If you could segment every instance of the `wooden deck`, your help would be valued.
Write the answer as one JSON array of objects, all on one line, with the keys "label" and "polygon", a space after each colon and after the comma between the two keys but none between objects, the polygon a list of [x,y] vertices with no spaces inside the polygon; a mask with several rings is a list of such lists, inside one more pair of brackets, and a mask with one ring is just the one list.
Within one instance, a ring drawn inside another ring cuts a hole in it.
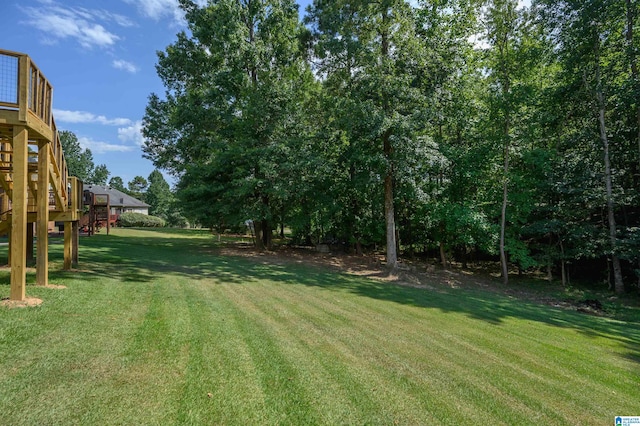
[{"label": "wooden deck", "polygon": [[82,206],[82,182],[73,177],[69,177],[65,159],[52,111],[53,87],[28,55],[0,49],[0,234],[10,234],[11,300],[25,300],[26,254],[28,244],[33,244],[28,227],[36,223],[37,247],[37,285],[48,285],[48,223],[53,220],[69,222],[71,226],[65,226],[65,267],[70,268],[73,261],[77,256],[77,224]]}]

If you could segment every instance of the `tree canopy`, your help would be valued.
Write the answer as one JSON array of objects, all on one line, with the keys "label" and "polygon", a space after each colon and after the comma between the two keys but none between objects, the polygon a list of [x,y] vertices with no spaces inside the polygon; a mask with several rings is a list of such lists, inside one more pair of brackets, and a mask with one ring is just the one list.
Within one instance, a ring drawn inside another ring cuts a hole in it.
[{"label": "tree canopy", "polygon": [[[356,251],[384,246],[389,267],[395,267],[400,257],[421,254],[436,256],[445,268],[454,259],[465,264],[476,257],[500,260],[505,283],[513,270],[542,270],[565,281],[588,270],[619,292],[638,284],[640,276],[640,85],[637,62],[640,4],[629,0],[598,1],[534,0],[531,7],[521,7],[516,0],[313,1],[300,24],[296,3],[286,0],[215,0],[201,6],[192,1],[181,0],[190,31],[178,33],[175,42],[158,54],[157,70],[167,91],[150,95],[144,119],[145,155],[176,178],[176,195],[187,218],[213,228],[232,227],[252,218],[261,246],[270,246],[272,230],[290,228],[295,243],[333,242]],[[159,179],[155,189],[166,188]]]},{"label": "tree canopy", "polygon": [[72,131],[62,130],[59,133],[61,143],[67,165],[69,175],[77,177],[85,183],[89,184],[106,185],[109,174],[108,167],[104,164],[96,166],[94,165],[92,152],[88,148],[84,149],[81,147],[77,137]]}]

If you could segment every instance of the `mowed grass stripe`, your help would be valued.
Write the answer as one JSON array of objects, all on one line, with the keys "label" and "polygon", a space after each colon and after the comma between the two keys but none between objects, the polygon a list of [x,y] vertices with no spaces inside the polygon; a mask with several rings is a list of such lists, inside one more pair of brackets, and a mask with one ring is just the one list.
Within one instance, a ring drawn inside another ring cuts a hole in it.
[{"label": "mowed grass stripe", "polygon": [[[509,365],[505,367],[503,358],[494,355],[494,362],[499,367],[496,372],[496,368],[491,369],[484,377],[480,376],[483,381],[476,386],[480,389],[486,388],[487,385],[485,380],[505,375],[505,368],[511,368],[515,370],[511,374],[507,374],[507,377],[518,377],[517,387],[511,385],[510,392],[518,392],[518,388],[522,391],[531,390],[531,386],[535,389],[539,389],[551,396],[555,395],[557,397],[562,395],[561,392],[558,396],[559,387],[549,386],[552,376],[546,377],[537,372],[538,368],[543,366],[534,358],[529,359],[529,363],[533,362],[534,366],[521,366],[525,353],[518,353],[514,355],[514,361]],[[528,402],[532,406],[528,409],[524,409],[525,413],[528,411],[532,419],[532,423],[536,423],[537,419],[541,418],[541,413],[545,413],[551,419],[560,419],[557,414],[550,410],[547,404],[538,404],[535,399]],[[467,366],[466,370],[482,371],[486,369],[484,365],[479,365],[477,369],[471,369],[470,361],[476,359],[483,359],[482,356],[476,357],[479,355],[492,355],[487,350],[480,353],[472,353],[469,355],[465,355],[459,360],[460,364],[452,370],[460,371],[462,365]],[[470,351],[460,351],[456,350],[451,333],[447,333],[444,339],[439,339],[447,341],[445,345],[441,345],[443,354],[435,359],[450,358],[458,353],[466,354]],[[510,346],[518,346],[518,342],[506,337],[502,332],[500,338],[495,342],[498,346],[499,350],[505,350],[508,352]],[[367,323],[366,329],[373,330],[371,335],[367,336],[366,341],[375,341],[375,336],[378,335],[379,330],[375,330],[371,325],[381,323],[376,321]],[[590,405],[582,403],[587,401],[581,401],[575,405],[579,412],[574,415],[584,412],[585,407]],[[509,407],[517,406],[518,402],[509,401],[513,397],[502,395],[498,392],[497,396],[501,396],[508,402],[510,402]],[[421,330],[421,328],[412,323],[408,329],[403,330],[403,333],[411,333],[416,330]],[[572,382],[562,381],[565,386],[576,386],[576,381]],[[570,361],[568,364],[560,366],[558,371],[562,371],[571,365]],[[505,388],[506,384],[502,380],[496,389],[500,389]],[[467,349],[470,347],[466,340],[460,340]],[[458,390],[468,386],[468,378],[465,386],[464,380]],[[519,383],[523,376],[530,376],[528,380],[524,380],[522,384]],[[386,327],[394,328],[394,324],[384,323]],[[280,289],[279,297],[282,298],[282,289]],[[499,327],[509,328],[508,324]],[[291,306],[295,306],[296,295],[294,302]],[[504,345],[504,342],[511,342],[507,345]],[[485,403],[484,399],[478,403]],[[476,350],[476,347],[471,347],[472,350]],[[398,347],[403,347],[403,345],[395,345]],[[447,375],[451,380],[452,375]],[[405,345],[407,342],[399,342]],[[499,328],[494,325],[493,328]],[[576,378],[580,379],[581,375]],[[522,416],[522,411],[519,415]],[[267,300],[271,300],[269,297]],[[503,349],[501,346],[505,346]]]},{"label": "mowed grass stripe", "polygon": [[304,387],[309,403],[315,407],[318,412],[317,416],[327,423],[340,424],[349,424],[365,418],[375,422],[389,421],[386,412],[382,410],[375,398],[370,397],[374,385],[359,382],[353,378],[364,374],[360,371],[345,373],[345,367],[350,367],[350,363],[339,363],[339,354],[332,346],[330,353],[330,364],[324,363],[320,356],[322,352],[315,342],[305,342],[302,337],[305,331],[300,335],[300,329],[294,329],[305,324],[305,317],[289,313],[282,301],[266,307],[258,300],[271,300],[271,290],[280,294],[277,287],[253,283],[245,286],[224,286],[242,313],[250,317],[252,322],[261,326],[264,333],[269,333],[268,339],[273,341],[282,353],[281,357],[286,357],[289,367],[286,376],[281,378],[292,385],[299,384]]},{"label": "mowed grass stripe", "polygon": [[[351,369],[350,380],[365,380],[367,384],[359,387],[374,397],[385,413],[395,413],[394,417],[383,419],[387,422],[402,419],[408,424],[418,422],[424,424],[434,419],[430,417],[430,410],[441,416],[438,421],[449,421],[455,419],[469,419],[478,416],[486,406],[486,401],[496,395],[486,394],[477,404],[467,407],[458,405],[454,410],[442,412],[437,406],[437,400],[450,400],[462,390],[472,389],[470,396],[477,396],[482,394],[483,385],[472,387],[466,379],[456,384],[455,372],[460,370],[460,365],[453,365],[439,377],[437,381],[431,380],[425,383],[426,378],[434,379],[426,369],[430,357],[422,357],[419,364],[413,368],[408,368],[406,360],[411,358],[392,359],[394,348],[403,348],[380,338],[381,334],[370,325],[378,323],[375,319],[373,323],[368,322],[360,332],[350,334],[341,341],[327,341],[324,347],[329,349],[326,357],[336,362],[336,351],[343,356],[341,362],[348,366],[361,365],[359,369]],[[282,303],[278,303],[278,308],[268,305],[259,321],[272,321],[271,328],[275,329],[277,325],[272,319],[272,312],[282,309]],[[264,297],[266,289],[260,288],[252,300],[265,300],[272,301],[271,297]],[[309,315],[304,315],[297,318],[290,316],[292,324],[302,324]],[[358,314],[351,318],[352,329],[358,320]],[[287,336],[296,335],[287,328],[283,334]],[[411,414],[404,406],[413,407],[416,412]],[[280,302],[284,289],[279,287],[278,291]],[[295,298],[289,308],[302,305],[295,303]],[[389,381],[396,382],[396,387],[389,387]],[[372,333],[362,333],[367,328],[373,329]],[[436,371],[444,372],[441,364]],[[420,353],[424,354],[425,350],[422,346]],[[282,342],[289,346],[291,341]],[[451,395],[445,395],[448,388]],[[381,347],[390,351],[380,351]],[[318,357],[317,352],[311,356]],[[510,401],[516,405],[518,401]]]},{"label": "mowed grass stripe", "polygon": [[187,299],[190,307],[190,315],[194,328],[191,338],[190,355],[180,402],[180,410],[177,418],[179,424],[255,424],[264,423],[265,399],[250,349],[240,332],[240,327],[235,318],[235,307],[222,292],[211,286],[209,281],[201,281],[197,285],[189,287]]},{"label": "mowed grass stripe", "polygon": [[[134,330],[132,326],[136,322],[128,319],[136,316],[144,305],[143,301],[136,298],[118,300],[117,293],[121,290],[114,286],[96,284],[87,286],[81,280],[66,282],[71,286],[83,287],[80,294],[67,290],[29,288],[29,293],[47,301],[40,308],[25,310],[11,310],[11,318],[27,326],[28,332],[22,327],[13,328],[11,323],[4,322],[0,328],[12,330],[11,336],[2,340],[0,363],[3,369],[10,368],[15,374],[1,376],[0,383],[0,424],[16,424],[15,418],[26,424],[77,424],[89,421],[94,416],[101,418],[110,411],[104,403],[110,396],[110,392],[102,392],[103,384],[119,373],[123,367],[119,356],[127,342],[120,337]],[[30,338],[19,347],[12,344],[16,335]],[[115,310],[112,302],[120,302]]]},{"label": "mowed grass stripe", "polygon": [[[566,360],[550,362],[548,357],[537,357],[529,352],[537,353],[536,344],[511,332],[520,328],[521,322],[510,319],[499,325],[491,324],[482,329],[482,324],[449,314],[449,323],[439,324],[436,317],[429,318],[430,331],[417,325],[403,331],[403,335],[409,335],[419,330],[441,336],[424,343],[438,349],[439,354],[429,359],[454,361],[458,368],[449,372],[454,378],[456,372],[464,372],[462,386],[464,388],[464,380],[474,382],[479,387],[495,392],[493,401],[508,405],[509,409],[520,407],[520,417],[529,412],[531,419],[540,418],[543,414],[549,417],[548,421],[558,418],[559,414],[553,413],[552,408],[557,405],[562,406],[562,411],[567,411],[567,406],[571,406],[573,411],[566,415],[568,421],[587,412],[587,416],[592,416],[595,412],[589,408],[599,401],[582,397],[583,393],[576,393],[575,388],[586,389],[594,387],[594,394],[602,394],[602,386],[588,380],[586,375],[578,374],[566,375],[565,371],[571,371],[575,358],[571,360],[571,353],[566,354]],[[545,325],[540,327],[539,335],[550,335],[551,329]],[[562,334],[570,336],[574,333],[570,330],[558,330]],[[601,361],[596,356],[589,360],[594,364]],[[567,395],[567,399],[562,399],[563,393]],[[501,413],[503,419],[506,413]],[[447,370],[442,366],[440,370]],[[607,391],[611,394],[611,387]]]},{"label": "mowed grass stripe", "polygon": [[[314,267],[270,261],[271,257],[239,258],[218,255],[213,240],[204,233],[117,230],[111,235],[83,240],[82,266],[87,272],[52,272],[52,282],[69,286],[67,290],[28,288],[28,293],[45,299],[42,307],[29,310],[0,310],[0,369],[9,373],[0,377],[0,424],[445,424],[471,422],[482,424],[601,424],[610,422],[612,413],[640,412],[637,323],[626,323],[558,310],[489,292],[458,289],[416,289],[344,275]],[[57,245],[52,251],[53,265],[61,254]],[[0,286],[0,293],[8,293],[8,286]]]}]

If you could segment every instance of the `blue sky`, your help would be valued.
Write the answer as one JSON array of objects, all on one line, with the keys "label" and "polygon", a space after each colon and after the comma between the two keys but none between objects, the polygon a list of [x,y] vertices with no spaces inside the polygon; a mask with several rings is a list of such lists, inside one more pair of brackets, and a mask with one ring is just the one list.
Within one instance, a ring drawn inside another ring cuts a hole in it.
[{"label": "blue sky", "polygon": [[[140,130],[148,95],[153,92],[163,95],[164,89],[155,71],[156,50],[163,50],[174,41],[178,31],[185,28],[176,0],[116,0],[98,1],[76,0],[2,0],[2,23],[0,30],[0,48],[28,54],[38,66],[54,87],[54,116],[59,129],[74,131],[82,146],[91,149],[95,164],[106,164],[112,176],[120,176],[126,183],[138,175],[148,177],[154,167],[150,161],[142,158]],[[299,2],[303,11],[309,0]]]},{"label": "blue sky", "polygon": [[[112,176],[120,176],[126,183],[138,175],[147,178],[154,168],[152,163],[142,157],[141,121],[149,94],[153,92],[163,95],[164,89],[155,71],[156,51],[163,50],[175,40],[175,34],[186,26],[175,0],[3,0],[0,30],[0,48],[28,54],[54,86],[54,116],[59,129],[74,131],[83,147],[91,149],[95,164],[106,164]],[[304,10],[311,0],[299,0],[300,10]],[[520,0],[528,6],[530,0]]]}]

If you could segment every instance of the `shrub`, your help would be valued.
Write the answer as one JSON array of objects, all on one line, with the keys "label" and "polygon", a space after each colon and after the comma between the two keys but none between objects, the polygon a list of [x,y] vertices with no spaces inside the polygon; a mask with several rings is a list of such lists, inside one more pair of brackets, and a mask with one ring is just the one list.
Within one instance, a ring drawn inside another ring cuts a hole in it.
[{"label": "shrub", "polygon": [[122,213],[118,221],[118,226],[125,227],[165,227],[165,221],[161,218],[154,216],[147,215],[139,213],[130,213]]}]

